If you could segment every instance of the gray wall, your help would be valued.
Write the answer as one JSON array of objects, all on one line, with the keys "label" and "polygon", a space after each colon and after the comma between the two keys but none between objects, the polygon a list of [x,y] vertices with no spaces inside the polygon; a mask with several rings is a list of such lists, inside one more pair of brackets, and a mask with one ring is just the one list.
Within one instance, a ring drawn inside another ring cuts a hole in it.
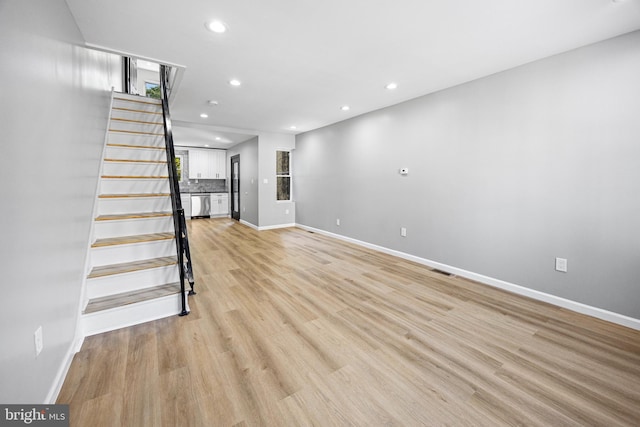
[{"label": "gray wall", "polygon": [[[258,165],[258,137],[256,137],[233,147],[227,150],[227,163],[229,180],[231,177],[230,158],[236,154],[240,154],[240,210],[241,220],[245,221],[257,227],[259,224]],[[231,189],[231,183],[229,182],[228,188]],[[230,210],[231,208],[231,199],[230,201]]]},{"label": "gray wall", "polygon": [[[120,76],[111,72],[113,64],[107,54],[89,51],[79,46],[84,42],[64,0],[1,1],[0,6],[0,129],[3,163],[0,173],[2,207],[0,214],[2,241],[0,258],[2,275],[2,307],[0,317],[0,403],[41,403],[46,400],[73,347],[100,159],[107,121],[111,83],[115,84]],[[43,328],[44,350],[36,359],[34,348],[34,332],[40,324]]]},{"label": "gray wall", "polygon": [[[628,316],[640,319],[640,119],[640,32],[633,33],[537,62],[297,136],[294,160],[294,190],[297,208],[297,223],[321,229]],[[568,273],[554,272],[554,257],[568,258]],[[397,173],[400,167],[410,168],[407,177]],[[407,238],[400,237],[400,227],[407,227]]]}]

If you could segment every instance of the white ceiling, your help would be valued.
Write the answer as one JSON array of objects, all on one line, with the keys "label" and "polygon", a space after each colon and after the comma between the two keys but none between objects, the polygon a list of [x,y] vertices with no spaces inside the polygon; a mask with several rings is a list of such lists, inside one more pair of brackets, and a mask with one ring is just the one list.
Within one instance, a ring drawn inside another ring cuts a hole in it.
[{"label": "white ceiling", "polygon": [[[171,110],[180,133],[226,132],[231,144],[261,132],[300,133],[565,51],[640,29],[640,0],[410,0],[180,0],[66,0],[87,43],[187,67]],[[228,24],[228,31],[220,35],[207,31],[204,22],[218,18]],[[244,83],[238,88],[227,84],[233,77]],[[397,82],[398,89],[391,91],[384,88],[391,81]],[[207,100],[218,100],[218,106],[209,106]],[[352,108],[348,111],[340,111],[345,103]],[[201,113],[209,114],[207,119],[200,118]]]}]

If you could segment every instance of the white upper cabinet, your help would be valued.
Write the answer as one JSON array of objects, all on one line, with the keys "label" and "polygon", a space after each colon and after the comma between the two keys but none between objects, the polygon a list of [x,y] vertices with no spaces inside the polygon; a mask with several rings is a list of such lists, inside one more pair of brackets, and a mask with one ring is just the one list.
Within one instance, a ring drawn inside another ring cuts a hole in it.
[{"label": "white upper cabinet", "polygon": [[217,179],[226,179],[226,151],[222,150],[211,150],[215,152],[215,167],[214,174]]},{"label": "white upper cabinet", "polygon": [[214,149],[189,149],[189,179],[226,179],[226,151]]}]

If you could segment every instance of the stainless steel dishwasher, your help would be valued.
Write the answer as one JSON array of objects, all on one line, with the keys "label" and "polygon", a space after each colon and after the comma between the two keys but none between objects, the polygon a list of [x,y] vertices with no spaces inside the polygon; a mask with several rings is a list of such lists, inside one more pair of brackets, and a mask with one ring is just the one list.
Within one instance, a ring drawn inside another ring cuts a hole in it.
[{"label": "stainless steel dishwasher", "polygon": [[209,193],[191,193],[191,218],[209,218],[211,210],[211,197]]}]

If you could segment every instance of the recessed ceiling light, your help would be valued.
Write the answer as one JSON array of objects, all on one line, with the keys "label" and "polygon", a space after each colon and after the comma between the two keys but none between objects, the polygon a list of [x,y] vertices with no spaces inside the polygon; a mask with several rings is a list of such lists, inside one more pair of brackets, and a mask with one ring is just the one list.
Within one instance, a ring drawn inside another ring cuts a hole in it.
[{"label": "recessed ceiling light", "polygon": [[229,84],[233,86],[240,86],[241,84],[241,82],[240,81],[236,79],[233,79],[229,81]]},{"label": "recessed ceiling light", "polygon": [[204,113],[203,113],[199,115],[201,116],[199,117],[204,118],[208,118],[208,115]]},{"label": "recessed ceiling light", "polygon": [[209,147],[209,144],[205,144],[204,147]]},{"label": "recessed ceiling light", "polygon": [[393,82],[392,82],[384,86],[387,88],[385,89],[391,90],[396,89],[398,87],[397,83]]},{"label": "recessed ceiling light", "polygon": [[215,33],[221,34],[227,31],[227,27],[226,24],[218,20],[216,20],[205,23],[206,28],[211,31]]},{"label": "recessed ceiling light", "polygon": [[345,105],[341,107],[342,112],[343,111],[347,111],[350,110],[350,107],[347,105]]},{"label": "recessed ceiling light", "polygon": [[217,106],[219,104],[218,101],[214,100],[209,100],[208,103],[210,106]]},{"label": "recessed ceiling light", "polygon": [[290,127],[291,130],[296,130],[297,128],[297,126],[293,125],[291,126]]},{"label": "recessed ceiling light", "polygon": [[216,142],[217,141],[220,141],[222,139],[219,137],[215,137]]}]

